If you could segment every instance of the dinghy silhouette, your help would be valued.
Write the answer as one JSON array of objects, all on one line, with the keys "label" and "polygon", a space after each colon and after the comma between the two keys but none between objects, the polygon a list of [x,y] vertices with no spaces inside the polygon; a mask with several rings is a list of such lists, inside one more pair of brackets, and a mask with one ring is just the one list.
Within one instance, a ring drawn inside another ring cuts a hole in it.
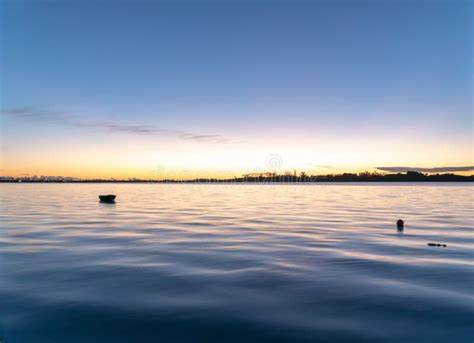
[{"label": "dinghy silhouette", "polygon": [[116,195],[108,194],[110,195],[99,195],[100,202],[105,203],[115,203]]}]

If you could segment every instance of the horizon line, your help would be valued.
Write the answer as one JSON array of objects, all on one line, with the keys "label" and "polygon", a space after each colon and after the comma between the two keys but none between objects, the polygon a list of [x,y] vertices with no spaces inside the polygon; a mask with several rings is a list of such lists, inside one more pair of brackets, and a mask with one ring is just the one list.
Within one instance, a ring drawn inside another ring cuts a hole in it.
[{"label": "horizon line", "polygon": [[447,172],[421,172],[414,170],[409,170],[405,172],[396,171],[391,173],[387,171],[381,172],[376,171],[372,172],[367,171],[355,173],[348,172],[321,174],[308,174],[303,171],[296,173],[296,169],[293,173],[280,173],[272,172],[250,173],[239,176],[227,177],[205,177],[183,178],[164,177],[160,178],[140,178],[136,177],[120,178],[111,177],[107,178],[97,177],[86,178],[58,175],[54,176],[50,175],[34,175],[24,174],[21,176],[0,176],[0,182],[16,182],[20,181],[31,182],[124,182],[219,182],[230,182],[237,181],[246,182],[250,180],[270,180],[276,182],[281,182],[286,179],[291,182],[295,180],[312,182],[318,179],[350,179],[355,178],[360,180],[369,178],[376,179],[381,179],[393,177],[399,177],[418,178],[423,177],[427,178],[434,177],[442,177],[469,178],[474,177],[474,173],[468,175],[464,175]]}]

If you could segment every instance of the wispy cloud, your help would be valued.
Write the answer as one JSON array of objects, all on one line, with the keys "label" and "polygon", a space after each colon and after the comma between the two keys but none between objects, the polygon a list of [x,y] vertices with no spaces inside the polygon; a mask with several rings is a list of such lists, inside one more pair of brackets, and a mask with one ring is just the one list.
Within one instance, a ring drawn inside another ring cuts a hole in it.
[{"label": "wispy cloud", "polygon": [[213,135],[215,134],[209,135],[196,135],[188,133],[183,133],[179,134],[180,138],[187,140],[191,140],[199,142],[208,142],[223,143],[228,142],[226,138],[220,135]]},{"label": "wispy cloud", "polygon": [[29,120],[41,121],[46,120],[64,120],[65,113],[67,112],[47,110],[42,110],[32,107],[15,107],[17,108],[2,109],[1,111],[2,115],[7,115]]},{"label": "wispy cloud", "polygon": [[67,123],[71,126],[78,128],[89,128],[103,130],[113,132],[120,132],[140,134],[150,134],[165,131],[161,130],[148,126],[136,125],[125,125],[116,123],[106,122],[81,122],[68,120]]},{"label": "wispy cloud", "polygon": [[474,166],[460,166],[458,167],[442,167],[428,168],[406,167],[377,167],[375,168],[382,171],[402,173],[409,171],[413,171],[427,173],[438,173],[459,172],[474,171]]},{"label": "wispy cloud", "polygon": [[229,139],[217,134],[206,134],[204,135],[191,133],[179,130],[158,128],[153,126],[145,125],[131,125],[108,121],[102,121],[98,122],[90,121],[85,121],[75,118],[71,113],[64,111],[60,111],[44,110],[33,107],[19,107],[1,110],[2,115],[6,115],[37,122],[45,122],[82,129],[91,129],[111,132],[114,133],[126,133],[143,135],[160,134],[164,134],[174,136],[180,139],[206,143],[228,143]]}]

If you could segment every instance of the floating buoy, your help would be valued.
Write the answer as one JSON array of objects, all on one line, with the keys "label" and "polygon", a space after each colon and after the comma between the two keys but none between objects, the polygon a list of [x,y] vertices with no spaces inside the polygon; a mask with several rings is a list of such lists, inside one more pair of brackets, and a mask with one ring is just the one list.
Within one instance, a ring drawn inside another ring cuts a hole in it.
[{"label": "floating buoy", "polygon": [[100,202],[107,203],[115,203],[115,201],[116,195],[108,194],[110,195],[99,195]]},{"label": "floating buoy", "polygon": [[398,219],[396,223],[397,227],[399,230],[403,230],[404,226],[404,221],[402,219]]}]

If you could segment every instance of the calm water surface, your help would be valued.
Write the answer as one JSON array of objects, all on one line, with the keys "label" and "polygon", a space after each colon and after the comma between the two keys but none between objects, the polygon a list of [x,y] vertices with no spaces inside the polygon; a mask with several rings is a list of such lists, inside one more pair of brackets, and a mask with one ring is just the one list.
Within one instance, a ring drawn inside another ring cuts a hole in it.
[{"label": "calm water surface", "polygon": [[[0,339],[2,343],[35,342],[460,342],[471,343],[474,339],[473,264],[474,187],[467,184],[425,184],[233,185],[83,184],[2,184],[0,199],[1,218],[0,239]],[[99,204],[96,195],[111,192],[118,195],[116,205]],[[404,233],[396,232],[395,221],[402,217],[406,224]],[[446,243],[448,248],[428,247],[428,242]]]}]

